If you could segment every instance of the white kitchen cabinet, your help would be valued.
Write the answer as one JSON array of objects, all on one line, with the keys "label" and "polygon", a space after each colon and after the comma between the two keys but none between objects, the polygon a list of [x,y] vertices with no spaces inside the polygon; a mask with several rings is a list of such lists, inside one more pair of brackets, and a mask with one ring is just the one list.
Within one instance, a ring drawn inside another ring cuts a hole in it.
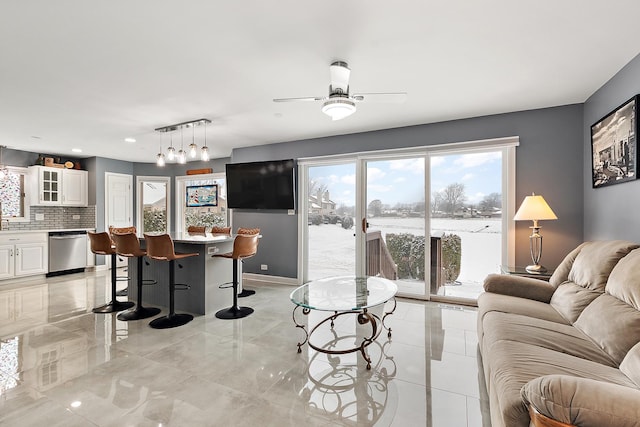
[{"label": "white kitchen cabinet", "polygon": [[43,274],[47,273],[48,261],[48,237],[47,233],[10,233],[0,235],[0,280],[30,275]]},{"label": "white kitchen cabinet", "polygon": [[50,205],[83,206],[87,206],[88,202],[88,172],[86,171],[40,166],[30,166],[30,173],[31,205],[35,205],[46,206]]},{"label": "white kitchen cabinet", "polygon": [[4,244],[0,246],[0,280],[14,277],[15,264],[14,257],[15,248],[13,244]]},{"label": "white kitchen cabinet", "polygon": [[72,206],[87,206],[88,202],[88,173],[85,171],[69,169],[64,169],[62,176],[62,204]]}]

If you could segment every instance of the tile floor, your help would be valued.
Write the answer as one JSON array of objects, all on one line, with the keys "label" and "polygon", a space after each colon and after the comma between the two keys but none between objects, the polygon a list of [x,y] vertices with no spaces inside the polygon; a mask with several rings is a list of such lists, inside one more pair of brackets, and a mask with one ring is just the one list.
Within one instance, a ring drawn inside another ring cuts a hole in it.
[{"label": "tile floor", "polygon": [[[304,346],[301,355],[295,349],[303,334],[293,326],[289,286],[256,286],[257,294],[240,301],[254,308],[256,313],[242,320],[219,320],[212,315],[196,317],[189,325],[165,331],[148,328],[148,320],[120,323],[113,314],[97,315],[90,312],[92,307],[104,303],[109,292],[108,273],[103,271],[0,284],[0,426],[273,426],[298,425],[321,426],[489,426],[487,397],[482,386],[477,362],[476,311],[472,308],[399,299],[396,311],[386,321],[393,331],[391,340],[384,333],[368,349],[374,363],[370,372],[359,353],[329,357]],[[332,341],[339,347],[348,346],[363,329],[345,315],[335,324],[335,333],[320,329],[313,342]],[[316,322],[319,314],[313,312],[303,321]]]}]

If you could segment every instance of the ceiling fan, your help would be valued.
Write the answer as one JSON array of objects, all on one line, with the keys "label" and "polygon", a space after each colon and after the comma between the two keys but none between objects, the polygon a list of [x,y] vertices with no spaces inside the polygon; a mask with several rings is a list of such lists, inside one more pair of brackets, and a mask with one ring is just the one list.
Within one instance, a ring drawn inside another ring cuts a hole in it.
[{"label": "ceiling fan", "polygon": [[400,102],[404,101],[406,97],[406,93],[402,92],[396,93],[367,93],[349,94],[349,78],[351,70],[346,62],[340,61],[335,61],[330,66],[330,71],[331,79],[329,87],[329,95],[321,97],[279,98],[272,100],[276,102],[309,101],[322,101],[322,112],[328,115],[334,120],[340,120],[353,114],[356,110],[356,102]]}]

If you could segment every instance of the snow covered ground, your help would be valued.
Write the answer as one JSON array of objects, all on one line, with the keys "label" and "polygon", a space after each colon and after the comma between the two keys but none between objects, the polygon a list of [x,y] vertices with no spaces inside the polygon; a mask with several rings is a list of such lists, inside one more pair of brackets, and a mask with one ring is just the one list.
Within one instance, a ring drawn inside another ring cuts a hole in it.
[{"label": "snow covered ground", "polygon": [[[497,218],[486,219],[482,218],[466,219],[436,219],[431,220],[431,235],[437,236],[443,233],[454,233],[461,237],[462,247],[461,273],[458,279],[460,285],[442,286],[438,293],[442,295],[475,299],[482,291],[482,283],[487,274],[499,272],[501,256],[501,220]],[[353,229],[345,230],[338,224],[309,225],[309,278],[313,279],[336,275],[353,274],[355,269],[355,238]],[[370,230],[381,230],[383,237],[388,233],[409,233],[424,236],[424,218],[370,218]],[[419,294],[424,292],[424,282],[408,281],[398,281],[400,292]]]}]

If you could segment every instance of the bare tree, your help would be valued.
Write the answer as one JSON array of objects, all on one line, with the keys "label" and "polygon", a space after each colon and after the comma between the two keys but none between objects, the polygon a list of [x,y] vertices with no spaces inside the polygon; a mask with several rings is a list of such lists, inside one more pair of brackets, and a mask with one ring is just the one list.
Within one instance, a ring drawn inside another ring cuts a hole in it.
[{"label": "bare tree", "polygon": [[432,214],[433,214],[442,209],[443,199],[443,194],[441,191],[437,191],[432,194],[431,199],[431,210]]},{"label": "bare tree", "polygon": [[485,196],[479,205],[481,211],[486,212],[490,211],[494,208],[501,208],[502,206],[501,193],[491,193]]},{"label": "bare tree", "polygon": [[[308,195],[310,196],[312,195],[321,197],[328,189],[328,185],[325,183],[321,183],[315,180],[309,180],[308,183]],[[319,198],[318,202],[320,203],[321,201]]]},{"label": "bare tree", "polygon": [[443,207],[452,217],[457,209],[462,208],[464,203],[466,199],[465,190],[464,184],[460,183],[452,183],[445,188],[442,192],[443,198]]},{"label": "bare tree", "polygon": [[371,201],[368,206],[368,212],[371,216],[376,217],[378,217],[382,215],[382,208],[383,208],[381,200],[377,199]]}]

